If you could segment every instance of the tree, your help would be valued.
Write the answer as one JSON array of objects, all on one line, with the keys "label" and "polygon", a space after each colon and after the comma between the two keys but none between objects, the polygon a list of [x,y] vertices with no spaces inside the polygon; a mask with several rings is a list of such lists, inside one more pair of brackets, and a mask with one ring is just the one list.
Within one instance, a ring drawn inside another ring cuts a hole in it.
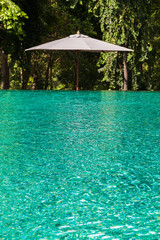
[{"label": "tree", "polygon": [[[134,53],[102,53],[100,59],[97,53],[90,54],[86,53],[80,54],[80,89],[113,89],[117,90],[122,89],[141,90],[160,89],[159,79],[160,75],[159,61],[160,29],[159,7],[160,3],[158,0],[143,0],[139,2],[130,0],[84,0],[30,0],[26,1],[22,0],[0,0],[0,44],[1,66],[1,84],[2,88],[9,88],[9,70],[10,67],[11,87],[22,87],[22,89],[75,89],[75,78],[76,70],[75,66],[76,56],[72,53],[65,52],[61,53],[57,52],[39,52],[25,53],[25,49],[42,43],[65,37],[80,30],[81,33],[113,43],[134,49]],[[9,53],[9,67],[8,69],[8,55]],[[99,74],[96,72],[99,67]]]},{"label": "tree", "polygon": [[[76,63],[75,65],[76,57],[75,53],[64,52],[58,53],[60,52],[48,53],[48,58],[45,52],[37,54],[39,57],[37,62],[35,58],[36,54],[31,52],[31,62],[32,68],[31,73],[34,79],[35,88],[48,89],[75,89],[75,85]],[[65,0],[58,0],[56,1],[52,1],[52,10],[54,13],[55,18],[54,24],[49,27],[48,31],[43,39],[39,39],[39,45],[42,41],[46,42],[64,37],[77,32],[78,29],[83,33],[90,35],[96,35],[95,26],[98,25],[94,23],[93,19],[94,19],[93,15],[88,13],[88,9],[87,5],[82,5],[78,3],[74,8],[70,8],[70,3]],[[96,77],[98,74],[96,70],[96,64],[98,57],[95,53],[94,58],[90,55],[84,54],[80,54],[80,62],[84,64],[80,64],[80,77],[81,79],[83,75],[84,69],[88,76],[83,78],[83,82],[80,78],[80,88],[83,89],[93,89],[97,79]],[[38,79],[40,79],[41,85],[38,83]],[[33,42],[31,46],[37,45]],[[48,63],[44,62],[44,59],[49,62]],[[93,69],[93,63],[95,67]],[[90,72],[92,74],[87,74]],[[43,67],[42,64],[42,60],[43,62]],[[41,59],[41,61],[38,60]]]},{"label": "tree", "polygon": [[118,90],[123,88],[122,83],[122,79],[123,61],[124,61],[124,71],[126,68],[126,63],[128,63],[128,73],[130,77],[130,83],[128,83],[130,88],[135,90],[139,88],[139,89],[143,89],[147,88],[148,84],[147,74],[144,75],[143,67],[147,63],[148,59],[148,55],[151,50],[150,43],[150,30],[148,26],[150,15],[150,0],[145,0],[138,2],[129,0],[125,1],[119,0],[105,0],[103,1],[96,1],[96,5],[94,7],[94,14],[99,15],[100,19],[101,27],[103,34],[103,39],[114,44],[116,44],[128,47],[134,49],[134,53],[128,53],[127,57],[124,53],[124,60],[122,54],[118,53],[112,54],[108,57],[108,54],[102,54],[102,57],[100,63],[104,67],[100,69],[104,74],[103,81],[109,82],[109,88]]},{"label": "tree", "polygon": [[[54,13],[52,10],[52,2],[49,0],[31,0],[27,1],[19,0],[14,0],[19,7],[24,11],[25,11],[28,17],[25,21],[24,23],[23,30],[25,34],[25,35],[22,40],[16,41],[16,45],[17,47],[14,55],[15,59],[19,61],[19,64],[22,70],[22,74],[21,78],[22,84],[22,89],[27,89],[27,85],[30,77],[31,69],[31,54],[29,53],[25,54],[25,49],[35,45],[39,44],[43,41],[44,41],[46,35],[48,35],[49,29],[51,25],[51,23],[55,21],[54,17]],[[36,79],[36,74],[34,74],[34,75]]]},{"label": "tree", "polygon": [[12,41],[15,36],[19,38],[23,35],[22,25],[24,24],[23,19],[28,17],[27,16],[15,3],[10,0],[0,0],[0,47],[1,67],[1,89],[8,89],[9,87],[9,76],[8,59],[7,54],[11,52],[12,50]]},{"label": "tree", "polygon": [[154,64],[149,64],[151,80],[150,84],[152,89],[156,90],[160,90],[160,65],[159,61],[160,57],[160,1],[158,0],[152,0],[151,3],[151,15],[150,24],[152,39],[151,37],[151,42],[152,50],[149,55],[150,62]]}]

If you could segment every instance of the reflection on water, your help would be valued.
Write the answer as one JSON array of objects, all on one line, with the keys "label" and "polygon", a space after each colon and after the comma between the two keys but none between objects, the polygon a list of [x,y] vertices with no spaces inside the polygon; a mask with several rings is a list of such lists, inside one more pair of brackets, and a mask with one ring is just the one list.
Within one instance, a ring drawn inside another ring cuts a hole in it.
[{"label": "reflection on water", "polygon": [[4,239],[102,239],[151,239],[155,240],[160,238],[160,230],[159,226],[160,220],[160,194],[159,168],[160,150],[160,92],[112,92],[98,91],[74,92],[66,91],[62,92],[40,91],[0,91],[0,182],[1,199],[0,238]]}]

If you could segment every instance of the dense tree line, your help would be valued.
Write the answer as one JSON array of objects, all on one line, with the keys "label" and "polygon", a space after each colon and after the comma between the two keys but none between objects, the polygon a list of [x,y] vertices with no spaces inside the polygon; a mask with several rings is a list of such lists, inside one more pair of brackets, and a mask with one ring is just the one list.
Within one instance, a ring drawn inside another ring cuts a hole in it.
[{"label": "dense tree line", "polygon": [[104,40],[108,42],[131,48],[135,51],[128,53],[86,53],[80,54],[80,89],[86,89],[135,90],[160,90],[160,66],[159,62],[160,48],[160,4],[159,0],[144,0],[140,1],[124,0],[49,0],[0,0],[0,56],[1,76],[0,74],[1,89],[75,89],[76,61],[75,53],[71,52],[47,52],[43,51],[25,52],[24,49],[46,42],[61,38],[75,33],[79,30],[86,35]]}]

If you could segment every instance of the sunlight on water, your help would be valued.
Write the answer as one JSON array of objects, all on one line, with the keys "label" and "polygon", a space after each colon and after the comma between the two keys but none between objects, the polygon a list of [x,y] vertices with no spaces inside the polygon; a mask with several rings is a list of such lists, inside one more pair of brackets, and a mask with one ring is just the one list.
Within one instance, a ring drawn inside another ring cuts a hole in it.
[{"label": "sunlight on water", "polygon": [[160,151],[160,92],[128,92],[82,91],[78,92],[70,91],[55,92],[49,91],[0,91],[0,204],[0,239],[28,239],[35,239],[42,240],[55,239],[59,240],[66,239],[110,239],[114,240],[125,239],[156,240],[160,239],[160,177],[159,173]]}]

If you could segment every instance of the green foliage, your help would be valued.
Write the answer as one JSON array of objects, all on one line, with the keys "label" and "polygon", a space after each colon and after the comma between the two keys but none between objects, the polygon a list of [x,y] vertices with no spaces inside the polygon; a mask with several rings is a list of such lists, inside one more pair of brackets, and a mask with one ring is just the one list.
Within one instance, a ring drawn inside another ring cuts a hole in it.
[{"label": "green foliage", "polygon": [[[105,41],[134,49],[134,52],[128,53],[127,59],[129,78],[129,88],[132,90],[160,90],[160,67],[159,63],[160,53],[160,0],[145,0],[139,1],[125,0],[26,0],[0,0],[0,48],[9,54],[10,82],[10,87],[14,89],[24,88],[31,89],[75,89],[76,69],[76,54],[65,52],[35,52],[29,53],[24,52],[25,49],[39,44],[61,38],[76,33],[78,29],[83,34],[93,37],[105,40]],[[93,53],[82,53],[80,56],[80,75],[79,83],[80,89],[103,89],[118,90],[123,89],[123,53],[103,53],[99,54]]]},{"label": "green foliage", "polygon": [[159,82],[160,76],[160,60],[159,62],[160,56],[160,1],[158,0],[152,0],[151,3],[151,19],[150,23],[152,31],[152,42],[151,40],[152,46],[152,51],[150,52],[149,59],[153,62],[153,66],[149,66],[151,74],[151,88],[153,88],[155,90],[160,90],[160,80]]},{"label": "green foliage", "polygon": [[75,8],[78,3],[82,5],[83,4],[82,0],[68,0],[66,1],[70,2],[70,6],[71,8]]},{"label": "green foliage", "polygon": [[[103,1],[97,0],[92,7],[94,14],[99,17],[104,40],[111,43],[120,45],[134,49],[134,53],[128,53],[128,67],[130,82],[130,88],[134,90],[141,89],[147,89],[150,85],[150,72],[149,65],[150,67],[154,64],[149,60],[149,55],[152,51],[151,34],[151,29],[149,25],[150,21],[151,12],[151,8],[150,1],[148,0],[138,2],[129,0],[125,1],[121,0],[105,0]],[[122,80],[122,72],[123,60],[121,54],[112,54],[108,57],[108,53],[103,54],[99,63],[103,66],[100,70],[103,71],[104,75],[103,81],[110,82],[109,88],[114,89],[121,89],[122,87],[121,78]]]},{"label": "green foliage", "polygon": [[[33,81],[31,81],[31,86],[34,80],[36,88],[45,89],[75,89],[76,80],[76,54],[67,52],[54,52],[52,55],[52,60],[50,60],[50,53],[48,54],[41,53],[41,55],[33,53],[31,55],[31,61],[30,68]],[[39,43],[43,42],[47,42],[52,40],[61,38],[77,32],[78,28],[82,33],[95,36],[96,35],[95,26],[97,26],[91,18],[94,19],[92,15],[88,13],[88,7],[84,4],[82,5],[78,3],[75,8],[71,8],[69,2],[59,0],[57,1],[52,1],[52,10],[54,13],[54,24],[47,28],[48,34],[44,34],[40,40],[39,38]],[[96,63],[98,59],[96,53],[94,59],[89,53],[86,57],[86,54],[80,54],[80,88],[85,89],[93,89],[94,85],[97,80],[97,76]],[[51,84],[50,77],[50,71],[52,71],[52,82]],[[94,72],[93,70],[93,64],[95,65]],[[34,46],[33,42],[30,46]],[[49,71],[49,77],[47,72],[47,71]],[[84,80],[81,81],[82,77]],[[87,60],[90,59],[90,61]]]},{"label": "green foliage", "polygon": [[12,58],[11,60],[9,55],[10,63],[9,62],[10,73],[10,88],[13,89],[22,89],[22,85],[21,80],[22,74],[21,70],[22,71],[21,69],[18,61],[12,62]]},{"label": "green foliage", "polygon": [[9,0],[0,0],[0,29],[5,31],[9,33],[13,33],[17,35],[21,35],[23,34],[23,30],[22,27],[24,24],[23,19],[28,17],[27,16],[25,12],[24,14],[23,10],[22,12],[18,5],[16,5],[13,1]]}]

